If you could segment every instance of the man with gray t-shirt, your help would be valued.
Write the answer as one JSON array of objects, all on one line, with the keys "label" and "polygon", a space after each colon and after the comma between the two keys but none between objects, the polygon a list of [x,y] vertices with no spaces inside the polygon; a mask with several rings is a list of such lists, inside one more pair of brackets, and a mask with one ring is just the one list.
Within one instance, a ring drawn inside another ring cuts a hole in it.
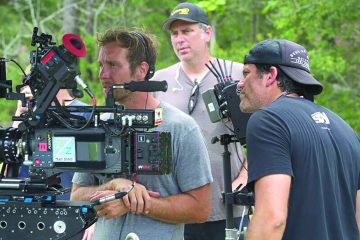
[{"label": "man with gray t-shirt", "polygon": [[[150,109],[163,108],[162,124],[151,130],[171,133],[172,170],[171,174],[163,175],[137,176],[136,182],[128,193],[121,199],[101,204],[96,207],[99,218],[95,225],[94,240],[102,240],[123,239],[131,233],[136,233],[141,240],[149,239],[154,240],[183,240],[184,223],[205,222],[210,213],[211,202],[211,191],[210,184],[212,180],[208,153],[199,128],[193,119],[174,107],[158,100],[146,92],[120,91],[114,91],[114,99],[128,109]],[[100,48],[98,60],[100,66],[99,73],[101,82],[106,93],[108,93],[111,86],[115,84],[124,84],[134,81],[138,82],[147,80],[152,76],[156,59],[156,50],[153,42],[148,34],[115,29],[109,30],[98,38]],[[73,180],[71,200],[86,200],[95,201],[102,197],[122,191],[126,191],[132,184],[131,180],[120,178],[112,178],[96,184],[94,175],[90,173],[75,173]]]},{"label": "man with gray t-shirt", "polygon": [[[212,32],[211,28],[208,24],[208,18],[206,14],[202,9],[191,3],[182,3],[174,8],[168,20],[164,24],[163,29],[169,31],[173,48],[180,62],[169,67],[155,72],[154,80],[168,80],[168,91],[164,93],[156,93],[157,98],[173,105],[194,118],[201,128],[210,156],[211,168],[214,179],[212,185],[212,212],[206,223],[196,224],[187,224],[185,227],[185,240],[200,239],[225,239],[226,215],[225,205],[222,200],[222,191],[224,190],[223,169],[223,160],[222,155],[224,148],[219,144],[211,144],[211,139],[222,134],[230,133],[224,123],[212,123],[208,115],[201,93],[213,87],[217,82],[216,78],[205,65],[211,61],[218,70],[220,61],[222,69],[226,68],[229,74],[237,80],[242,80],[242,64],[224,60],[216,61],[210,55],[208,47]],[[235,189],[241,184],[246,185],[247,179],[247,172],[245,168],[242,168],[242,152],[240,148],[236,149],[233,144],[228,147],[231,152],[231,170],[232,188]],[[240,217],[242,213],[242,207],[238,206],[234,206],[234,215],[236,218],[236,224],[240,222]],[[240,159],[236,156],[238,151]]]}]

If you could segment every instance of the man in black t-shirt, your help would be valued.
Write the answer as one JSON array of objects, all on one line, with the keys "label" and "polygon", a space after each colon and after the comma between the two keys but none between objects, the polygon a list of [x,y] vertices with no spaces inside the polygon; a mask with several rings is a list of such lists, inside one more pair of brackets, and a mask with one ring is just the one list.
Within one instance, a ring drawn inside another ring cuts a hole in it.
[{"label": "man in black t-shirt", "polygon": [[360,206],[360,144],[358,136],[348,124],[337,115],[329,110],[313,103],[313,96],[319,94],[323,87],[310,73],[308,53],[305,48],[289,40],[265,40],[251,49],[244,59],[244,79],[237,84],[241,100],[240,107],[243,112],[254,112],[247,125],[247,140],[249,171],[249,184],[254,186],[255,196],[255,210],[248,229],[247,240],[259,239],[314,240],[351,240],[360,238],[357,217]]}]

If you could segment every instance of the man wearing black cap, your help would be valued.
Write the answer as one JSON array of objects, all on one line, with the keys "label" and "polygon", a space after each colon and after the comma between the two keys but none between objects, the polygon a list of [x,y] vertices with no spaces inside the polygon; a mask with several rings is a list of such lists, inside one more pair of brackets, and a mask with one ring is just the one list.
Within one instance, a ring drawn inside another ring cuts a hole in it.
[{"label": "man wearing black cap", "polygon": [[243,112],[253,112],[247,126],[247,141],[249,172],[249,186],[254,184],[255,196],[255,210],[248,229],[247,240],[262,239],[304,240],[333,239],[360,239],[356,216],[356,211],[360,206],[357,199],[360,182],[360,143],[358,137],[351,127],[333,112],[312,102],[313,96],[321,93],[323,87],[310,73],[308,52],[304,47],[288,40],[264,40],[251,49],[244,59],[244,80],[237,83],[241,101],[240,107]]},{"label": "man wearing black cap", "polygon": [[[164,30],[169,31],[173,49],[180,62],[169,67],[156,72],[154,79],[163,80],[168,80],[168,91],[164,93],[159,93],[158,98],[170,103],[194,118],[201,128],[206,142],[210,157],[211,164],[211,168],[214,180],[212,184],[212,212],[207,222],[200,224],[189,224],[185,226],[185,240],[200,239],[214,240],[225,239],[226,213],[224,204],[222,200],[222,193],[224,190],[223,161],[222,154],[224,150],[220,144],[211,144],[211,138],[230,132],[223,123],[212,123],[207,113],[206,107],[200,94],[205,91],[213,87],[218,83],[215,76],[208,69],[205,64],[210,65],[210,61],[219,70],[220,67],[227,70],[228,74],[234,77],[238,80],[242,75],[242,64],[223,60],[218,61],[210,55],[208,46],[212,35],[212,29],[208,22],[208,16],[203,10],[194,4],[185,2],[176,6],[163,26]],[[233,190],[241,184],[246,185],[247,175],[245,168],[242,168],[242,162],[238,159],[234,145],[230,145],[232,173],[232,184]],[[239,206],[234,206],[234,212],[236,227],[238,227],[241,220],[241,216],[243,208]],[[237,149],[241,156],[242,159],[241,150]]]}]

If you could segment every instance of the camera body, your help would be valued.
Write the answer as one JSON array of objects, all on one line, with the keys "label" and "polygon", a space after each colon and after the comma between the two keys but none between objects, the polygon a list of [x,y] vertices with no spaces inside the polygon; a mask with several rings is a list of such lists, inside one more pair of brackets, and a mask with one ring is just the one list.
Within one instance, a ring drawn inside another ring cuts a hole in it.
[{"label": "camera body", "polygon": [[213,89],[210,89],[204,92],[202,95],[208,113],[211,121],[214,123],[226,118],[230,119],[233,125],[234,133],[236,137],[243,146],[246,142],[246,130],[247,122],[251,115],[252,114],[242,112],[239,107],[240,103],[240,99],[237,93],[236,89],[237,81],[229,80],[223,81],[215,85]]},{"label": "camera body", "polygon": [[[21,123],[17,129],[12,128],[0,129],[0,159],[8,168],[6,177],[17,177],[18,170],[21,165],[29,166],[29,180],[26,186],[20,188],[25,192],[30,191],[32,182],[43,182],[45,187],[49,187],[51,177],[67,171],[90,172],[95,174],[130,177],[137,174],[169,174],[172,168],[171,157],[171,137],[169,133],[148,130],[155,127],[161,122],[161,109],[151,110],[126,110],[121,106],[114,104],[107,106],[96,106],[96,99],[87,86],[82,86],[92,99],[93,106],[66,107],[58,105],[54,107],[51,105],[60,89],[76,89],[80,73],[77,66],[78,58],[85,56],[85,47],[80,37],[70,34],[64,35],[62,39],[63,45],[57,46],[52,41],[52,36],[43,33],[38,36],[38,29],[34,27],[31,46],[38,45],[35,51],[30,52],[31,72],[25,77],[22,86],[17,86],[17,90],[26,85],[30,87],[33,98],[27,112],[16,118]],[[100,115],[104,113],[113,115],[107,120],[102,120]],[[17,92],[18,99],[24,100],[23,93]],[[4,81],[10,83],[7,79],[0,79],[0,83]],[[9,99],[9,92],[5,97]],[[20,187],[15,185],[15,189]]]},{"label": "camera body", "polygon": [[30,178],[38,180],[43,180],[60,173],[68,171],[85,172],[90,172],[105,175],[129,177],[136,174],[157,175],[169,174],[171,169],[171,154],[163,154],[166,153],[171,153],[171,137],[169,133],[161,132],[130,131],[118,136],[112,134],[117,128],[112,126],[108,129],[101,127],[92,127],[86,128],[80,131],[75,131],[64,128],[46,128],[36,129],[30,138],[29,144],[31,155],[27,157],[23,164],[29,166],[29,174]]}]

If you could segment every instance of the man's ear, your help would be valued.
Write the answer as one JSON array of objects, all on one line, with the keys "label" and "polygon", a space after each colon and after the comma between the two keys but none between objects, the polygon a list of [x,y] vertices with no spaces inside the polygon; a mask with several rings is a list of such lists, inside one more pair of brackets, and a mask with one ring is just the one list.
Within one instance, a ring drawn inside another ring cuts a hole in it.
[{"label": "man's ear", "polygon": [[204,32],[203,34],[202,32],[202,37],[207,43],[210,42],[212,34],[212,30],[211,26],[207,26],[205,31]]},{"label": "man's ear", "polygon": [[278,69],[276,67],[272,66],[271,65],[269,73],[267,74],[268,76],[266,83],[266,87],[268,87],[275,83],[276,85],[277,83]]},{"label": "man's ear", "polygon": [[149,71],[149,66],[147,62],[143,61],[142,63],[141,61],[141,64],[137,66],[135,74],[135,79],[138,80],[144,80],[146,75],[147,75],[148,69]]}]

